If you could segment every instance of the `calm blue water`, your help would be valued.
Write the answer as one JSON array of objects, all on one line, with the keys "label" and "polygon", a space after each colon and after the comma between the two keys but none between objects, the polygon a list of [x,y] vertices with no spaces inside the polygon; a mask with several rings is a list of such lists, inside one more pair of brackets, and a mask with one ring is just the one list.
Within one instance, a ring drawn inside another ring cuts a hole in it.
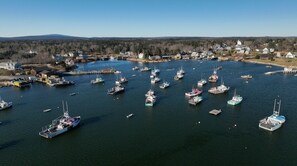
[{"label": "calm blue water", "polygon": [[[297,123],[296,118],[297,78],[292,75],[281,75],[265,76],[263,72],[280,69],[276,67],[269,69],[262,65],[234,62],[198,61],[172,61],[167,63],[151,64],[141,64],[124,61],[103,61],[94,63],[83,64],[76,70],[98,70],[112,67],[123,72],[121,73],[130,80],[125,86],[125,93],[115,96],[107,96],[106,91],[114,85],[116,75],[102,75],[106,82],[101,85],[91,85],[90,80],[96,78],[96,75],[77,76],[65,78],[76,81],[76,85],[62,88],[53,88],[37,83],[30,88],[20,90],[13,87],[0,89],[0,94],[4,100],[15,103],[12,109],[1,111],[0,116],[0,165],[126,165],[230,165],[297,165]],[[223,66],[222,70],[218,71],[219,76],[223,78],[225,85],[231,86],[231,90],[227,94],[211,95],[206,91],[217,84],[207,84],[202,95],[204,99],[197,107],[190,106],[184,96],[201,77],[208,78],[215,66]],[[50,140],[45,139],[37,135],[41,128],[62,114],[61,105],[62,100],[68,101],[70,114],[74,116],[78,115],[82,117],[81,126],[65,134]],[[161,70],[160,78],[172,83],[170,88],[163,90],[157,85],[152,86],[157,94],[157,103],[152,109],[144,106],[144,95],[151,86],[149,77],[150,73],[144,73],[131,70],[134,65],[156,67]],[[287,121],[278,131],[270,132],[258,128],[259,120],[272,114],[273,100],[279,96],[282,100],[282,107],[281,114],[286,115]],[[244,96],[244,100],[239,106],[227,106],[226,101],[231,99],[235,88],[238,94]],[[173,81],[174,74],[182,66],[187,73],[182,81]],[[216,108],[223,111],[221,115],[217,116],[209,115],[209,111]],[[245,74],[250,74],[254,77],[247,83],[239,77]],[[43,109],[51,108],[52,112],[42,113]],[[126,116],[131,113],[135,113],[133,117],[127,120]],[[68,96],[74,92],[79,92],[77,96]]]}]

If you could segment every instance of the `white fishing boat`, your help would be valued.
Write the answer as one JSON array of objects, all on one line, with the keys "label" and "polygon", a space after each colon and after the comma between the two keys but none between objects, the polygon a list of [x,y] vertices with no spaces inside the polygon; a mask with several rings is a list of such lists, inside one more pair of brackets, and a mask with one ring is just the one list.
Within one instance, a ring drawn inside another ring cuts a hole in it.
[{"label": "white fishing boat", "polygon": [[[273,113],[272,115],[261,120],[260,119],[259,126],[261,128],[270,131],[274,131],[281,127],[284,122],[285,124],[286,119],[285,116],[280,115],[281,100],[280,100],[277,102],[275,98],[274,102]],[[278,105],[278,110],[276,110],[276,105]]]},{"label": "white fishing boat", "polygon": [[219,94],[227,92],[230,88],[230,87],[225,86],[223,80],[222,81],[221,85],[217,86],[218,87],[213,87],[208,90],[209,93],[215,94]]},{"label": "white fishing boat", "polygon": [[100,77],[98,77],[94,80],[90,80],[92,81],[89,83],[93,84],[97,84],[105,82],[104,81],[104,79]]},{"label": "white fishing boat", "polygon": [[124,92],[125,88],[120,85],[116,85],[116,86],[108,90],[107,94],[112,95],[118,94],[119,93]]},{"label": "white fishing boat", "polygon": [[235,105],[240,104],[243,99],[243,97],[239,96],[241,95],[236,94],[236,90],[235,88],[234,95],[231,100],[229,100],[226,102],[230,105]]},{"label": "white fishing boat", "polygon": [[187,92],[186,91],[185,96],[190,97],[192,97],[200,95],[202,92],[202,91],[197,88],[192,88],[192,91],[191,92]]},{"label": "white fishing boat", "polygon": [[138,70],[139,70],[139,67],[137,66],[133,67],[132,70],[135,70],[133,71]]},{"label": "white fishing boat", "polygon": [[151,70],[151,68],[145,67],[144,67],[139,70],[142,72],[152,71]]},{"label": "white fishing boat", "polygon": [[63,104],[63,110],[64,114],[60,117],[59,117],[52,121],[52,122],[50,125],[43,127],[41,132],[39,132],[39,135],[45,138],[52,138],[56,136],[66,132],[75,127],[80,123],[81,119],[81,117],[80,116],[72,117],[69,116],[67,101],[66,104],[66,108],[64,108],[64,101]]},{"label": "white fishing boat", "polygon": [[124,83],[127,83],[128,81],[126,77],[124,77],[120,76],[115,82],[116,85],[120,85]]},{"label": "white fishing boat", "polygon": [[183,79],[184,75],[180,73],[177,73],[174,77],[175,80],[178,80]]},{"label": "white fishing boat", "polygon": [[0,111],[6,109],[10,108],[11,106],[12,108],[12,102],[8,102],[4,101],[0,96]]},{"label": "white fishing boat", "polygon": [[196,96],[194,97],[190,99],[189,99],[188,103],[192,105],[196,105],[202,101],[204,99],[200,96]]},{"label": "white fishing boat", "polygon": [[165,81],[159,86],[161,89],[165,89],[169,87],[170,85],[170,83]]},{"label": "white fishing boat", "polygon": [[219,78],[217,74],[217,70],[214,70],[212,75],[210,76],[208,80],[209,82],[213,82],[213,83],[217,82],[217,81]]},{"label": "white fishing boat", "polygon": [[204,79],[202,79],[198,81],[197,85],[198,87],[202,87],[208,82]]},{"label": "white fishing boat", "polygon": [[145,102],[145,106],[152,106],[150,107],[154,106],[154,105],[156,101],[156,96],[152,95],[150,95],[146,97]]},{"label": "white fishing boat", "polygon": [[161,81],[161,79],[157,77],[155,77],[151,79],[151,83],[153,84],[157,83]]}]

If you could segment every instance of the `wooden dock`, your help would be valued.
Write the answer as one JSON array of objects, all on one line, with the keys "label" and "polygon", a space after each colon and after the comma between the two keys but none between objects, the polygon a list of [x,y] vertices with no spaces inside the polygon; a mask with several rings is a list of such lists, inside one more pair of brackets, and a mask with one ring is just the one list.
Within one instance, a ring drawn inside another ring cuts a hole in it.
[{"label": "wooden dock", "polygon": [[209,112],[209,113],[216,116],[217,115],[221,113],[222,112],[221,109],[217,110],[218,109],[214,109]]},{"label": "wooden dock", "polygon": [[116,70],[112,69],[103,69],[105,70],[100,70],[84,71],[76,71],[64,72],[63,75],[73,75],[71,76],[76,75],[86,75],[101,74],[115,74]]},{"label": "wooden dock", "polygon": [[288,71],[282,70],[272,71],[264,73],[266,75],[271,75],[280,73],[281,74],[292,74],[297,73],[297,69]]}]

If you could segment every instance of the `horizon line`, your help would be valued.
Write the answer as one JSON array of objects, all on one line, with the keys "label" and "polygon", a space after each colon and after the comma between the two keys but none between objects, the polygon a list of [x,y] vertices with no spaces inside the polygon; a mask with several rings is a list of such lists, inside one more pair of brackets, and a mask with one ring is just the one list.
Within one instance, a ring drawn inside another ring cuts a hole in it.
[{"label": "horizon line", "polygon": [[251,35],[243,36],[191,36],[183,35],[185,36],[180,35],[172,36],[150,36],[93,36],[89,37],[83,36],[74,35],[60,34],[32,34],[34,35],[29,35],[11,36],[0,36],[0,38],[16,38],[29,37],[48,36],[58,36],[65,37],[82,38],[86,38],[90,39],[95,38],[237,38],[251,38],[256,37],[254,38],[261,37],[273,37],[277,38],[288,37],[297,37],[297,35],[266,35],[260,36],[254,35],[256,36]]}]

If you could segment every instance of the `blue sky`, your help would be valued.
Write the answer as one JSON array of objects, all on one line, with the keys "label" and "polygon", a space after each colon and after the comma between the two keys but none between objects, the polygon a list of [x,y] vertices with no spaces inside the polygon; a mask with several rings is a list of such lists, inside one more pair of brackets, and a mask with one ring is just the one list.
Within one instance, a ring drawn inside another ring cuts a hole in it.
[{"label": "blue sky", "polygon": [[214,37],[229,36],[297,36],[297,0],[183,0],[0,0],[0,36],[4,37],[34,35],[51,34],[61,34],[88,37],[150,37],[173,36],[210,36]]}]

